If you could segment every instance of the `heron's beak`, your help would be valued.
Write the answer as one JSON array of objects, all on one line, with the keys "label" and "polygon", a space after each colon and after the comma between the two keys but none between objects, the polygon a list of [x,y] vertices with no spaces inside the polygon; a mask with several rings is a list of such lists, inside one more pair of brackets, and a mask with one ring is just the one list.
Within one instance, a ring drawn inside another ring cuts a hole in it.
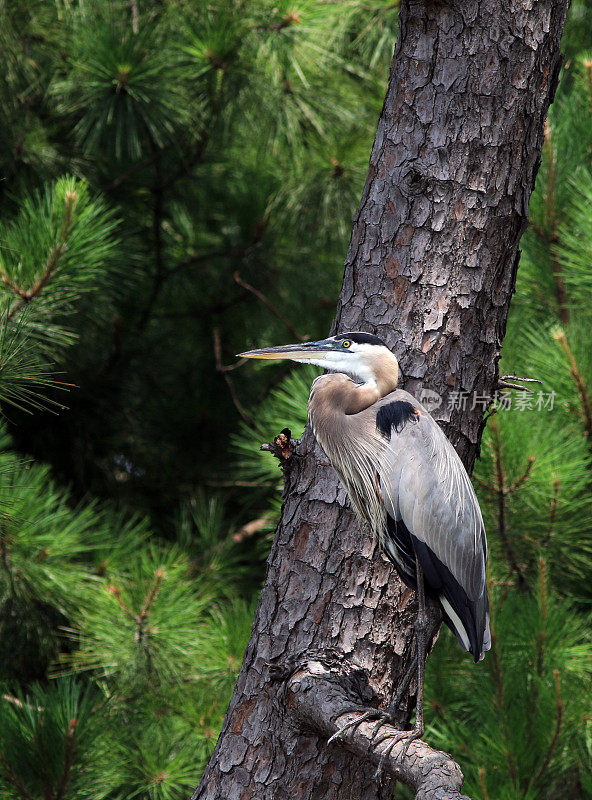
[{"label": "heron's beak", "polygon": [[238,357],[260,359],[287,359],[304,362],[313,360],[318,361],[326,358],[329,353],[334,349],[334,343],[327,340],[287,345],[258,349],[238,354]]}]

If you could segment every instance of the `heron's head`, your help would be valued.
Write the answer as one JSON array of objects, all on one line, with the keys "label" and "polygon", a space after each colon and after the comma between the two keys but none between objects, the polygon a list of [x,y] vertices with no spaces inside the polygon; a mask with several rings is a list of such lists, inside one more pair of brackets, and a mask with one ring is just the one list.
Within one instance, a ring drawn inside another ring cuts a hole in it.
[{"label": "heron's head", "polygon": [[398,379],[398,363],[394,355],[380,338],[364,332],[349,332],[318,341],[272,347],[249,351],[239,354],[241,357],[263,359],[287,359],[317,365],[331,371],[344,373],[359,383],[386,382],[395,386]]}]

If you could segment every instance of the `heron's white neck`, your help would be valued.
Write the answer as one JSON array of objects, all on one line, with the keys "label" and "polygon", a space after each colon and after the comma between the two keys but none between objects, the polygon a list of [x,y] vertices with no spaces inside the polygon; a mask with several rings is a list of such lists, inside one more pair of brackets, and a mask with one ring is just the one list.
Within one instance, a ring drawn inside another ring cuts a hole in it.
[{"label": "heron's white neck", "polygon": [[323,376],[315,381],[315,396],[327,411],[332,408],[336,413],[351,415],[364,410],[397,388],[399,370],[397,359],[387,348],[382,348],[376,353],[365,353],[363,358],[345,362],[341,359],[333,364],[329,360],[319,361],[319,365],[335,370],[334,374]]},{"label": "heron's white neck", "polygon": [[362,384],[352,387],[345,398],[344,409],[346,414],[355,414],[367,408],[380,399],[396,389],[398,381],[399,369],[396,357],[386,348],[381,348],[377,354],[366,354],[365,358],[364,369],[350,375],[356,380],[362,380]]}]

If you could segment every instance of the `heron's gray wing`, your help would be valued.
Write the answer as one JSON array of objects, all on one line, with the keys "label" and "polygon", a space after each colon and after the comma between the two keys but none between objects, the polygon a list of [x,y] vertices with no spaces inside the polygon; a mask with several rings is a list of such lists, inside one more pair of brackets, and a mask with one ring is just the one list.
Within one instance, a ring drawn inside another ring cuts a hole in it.
[{"label": "heron's gray wing", "polygon": [[[407,535],[419,558],[428,582],[432,573],[436,589],[442,585],[443,603],[446,611],[446,597],[456,609],[468,604],[476,629],[479,650],[488,644],[487,618],[488,606],[485,577],[487,553],[485,534],[481,513],[471,482],[458,455],[435,421],[416,399],[398,389],[382,400],[377,409],[376,424],[385,446],[379,473],[380,488],[388,516],[395,524],[400,523],[400,549]],[[458,598],[459,588],[466,597]]]},{"label": "heron's gray wing", "polygon": [[[412,534],[426,545],[449,570],[472,600],[481,596],[485,585],[486,543],[483,522],[476,495],[465,469],[456,452],[436,422],[411,395],[398,390],[394,395],[406,395],[406,399],[398,397],[394,402],[409,402],[417,412],[399,425],[392,425],[386,450],[387,455],[380,470],[380,485],[387,512],[396,520],[401,519]],[[383,409],[390,404],[382,402]]]}]

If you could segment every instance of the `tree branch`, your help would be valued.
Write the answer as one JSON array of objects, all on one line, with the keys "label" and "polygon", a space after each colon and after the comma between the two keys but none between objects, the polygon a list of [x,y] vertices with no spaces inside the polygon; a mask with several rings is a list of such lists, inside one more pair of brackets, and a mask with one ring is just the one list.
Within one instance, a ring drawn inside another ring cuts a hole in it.
[{"label": "tree branch", "polygon": [[136,617],[133,612],[129,609],[123,600],[120,593],[119,589],[116,585],[112,584],[107,587],[107,591],[114,596],[120,607],[124,612],[130,619],[134,620]]},{"label": "tree branch", "polygon": [[528,457],[526,466],[522,474],[514,483],[507,487],[507,492],[510,493],[515,491],[521,488],[528,479],[532,470],[535,461],[535,457],[532,455]]},{"label": "tree branch", "polygon": [[1,281],[17,295],[17,300],[9,311],[7,316],[9,320],[28,303],[40,294],[51,281],[58,269],[61,261],[67,249],[67,242],[73,227],[74,217],[74,212],[78,198],[76,191],[69,191],[65,197],[65,208],[64,219],[59,233],[57,242],[50,252],[42,272],[30,289],[26,290],[20,288],[3,273],[0,277]]},{"label": "tree branch", "polygon": [[559,315],[564,325],[569,323],[568,302],[560,263],[552,249],[559,241],[558,224],[555,209],[556,201],[555,178],[555,151],[552,139],[552,129],[548,119],[545,121],[543,151],[547,155],[548,163],[548,179],[546,199],[548,218],[549,233],[544,238],[550,249],[551,267],[555,282],[555,291]]},{"label": "tree branch", "polygon": [[75,734],[77,723],[77,719],[73,717],[70,721],[66,739],[64,765],[58,786],[54,796],[53,800],[62,800],[66,792],[68,786],[70,774],[74,758],[75,742]]},{"label": "tree branch", "polygon": [[156,571],[153,583],[148,594],[141,610],[137,618],[138,623],[140,624],[145,620],[149,613],[152,605],[159,592],[166,574],[165,569],[160,568]]},{"label": "tree branch", "polygon": [[573,352],[570,346],[565,333],[561,328],[555,332],[554,336],[568,361],[571,375],[578,393],[581,403],[581,410],[584,423],[585,432],[588,438],[592,440],[592,407],[589,390],[585,380],[579,369]]},{"label": "tree branch", "polygon": [[[246,424],[251,425],[253,421],[241,403],[236,392],[233,382],[227,372],[234,367],[225,367],[222,360],[222,348],[219,329],[214,327],[213,335],[214,351],[216,363],[216,370],[223,375],[225,381],[228,387],[231,398],[234,405],[243,420]],[[239,365],[239,361],[235,366]]]},{"label": "tree branch", "polygon": [[[381,740],[384,734],[392,732],[393,738],[403,732],[377,721],[365,720],[357,726],[350,728],[339,739],[340,744],[359,758],[381,766],[385,774],[412,787],[415,792],[415,800],[469,800],[460,792],[463,781],[463,775],[458,765],[450,755],[432,748],[420,739],[409,742],[404,738],[391,749],[391,739]],[[346,688],[345,684],[352,681],[337,669],[329,667],[320,660],[310,659],[304,668],[298,669],[288,680],[286,690],[286,703],[289,709],[302,725],[328,739],[342,726],[360,716],[365,709],[360,702],[360,711],[344,712],[344,708],[355,704],[351,689]],[[380,743],[374,745],[372,735],[380,725]]]},{"label": "tree branch", "polygon": [[[510,568],[517,578],[521,589],[528,589],[528,583],[519,563],[516,553],[508,535],[507,522],[507,501],[506,497],[509,491],[507,483],[503,464],[500,431],[495,421],[491,424],[495,475],[496,481],[495,491],[497,498],[497,511],[498,533],[504,554]],[[523,477],[525,481],[529,474],[525,473]]]},{"label": "tree branch", "polygon": [[548,748],[544,759],[528,788],[542,777],[550,763],[560,737],[563,719],[563,702],[560,689],[560,676],[559,671],[555,668],[554,673],[556,696],[556,717],[553,735]]},{"label": "tree branch", "polygon": [[300,335],[290,321],[263,293],[252,286],[242,279],[238,271],[234,271],[233,278],[237,284],[251,293],[261,301],[271,312],[278,319],[283,323],[292,335],[300,342],[308,341],[309,337]]}]

